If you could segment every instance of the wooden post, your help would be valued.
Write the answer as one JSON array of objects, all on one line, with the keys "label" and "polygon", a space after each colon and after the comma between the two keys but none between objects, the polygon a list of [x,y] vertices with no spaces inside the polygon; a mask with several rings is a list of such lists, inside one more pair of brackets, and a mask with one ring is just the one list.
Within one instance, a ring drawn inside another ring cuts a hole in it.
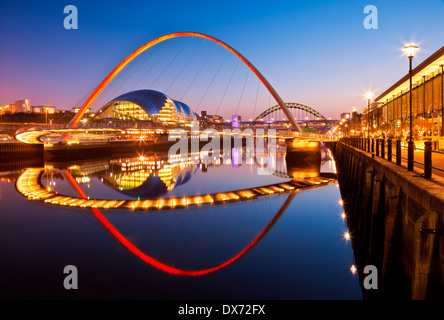
[{"label": "wooden post", "polygon": [[413,259],[414,269],[411,294],[412,299],[417,300],[428,299],[428,290],[430,285],[432,258],[435,247],[435,240],[437,232],[438,232],[437,227],[439,216],[435,211],[428,211],[415,222],[414,229],[414,255]]}]

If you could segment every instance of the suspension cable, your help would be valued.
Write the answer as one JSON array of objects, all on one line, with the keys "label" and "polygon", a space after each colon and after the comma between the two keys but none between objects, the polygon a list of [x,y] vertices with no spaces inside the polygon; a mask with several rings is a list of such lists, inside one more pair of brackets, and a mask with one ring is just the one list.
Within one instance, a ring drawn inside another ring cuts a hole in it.
[{"label": "suspension cable", "polygon": [[162,72],[159,73],[158,77],[153,81],[149,87],[150,88],[152,88],[156,83],[159,79],[165,72],[176,59],[179,55],[185,48],[189,43],[192,38],[195,38],[193,37],[189,37],[186,42],[184,46],[178,51],[174,57],[165,67],[162,71]]},{"label": "suspension cable", "polygon": [[229,81],[225,89],[221,99],[217,108],[215,112],[215,114],[217,114],[219,109],[226,94],[228,88],[231,83],[233,77],[238,65],[239,61],[237,59],[236,63],[235,68],[234,68],[229,80]]},{"label": "suspension cable", "polygon": [[193,79],[189,84],[187,88],[180,99],[180,101],[183,101],[183,99],[194,82],[197,78],[200,73],[208,61],[210,57],[211,57],[213,53],[215,48],[216,48],[217,44],[214,44],[213,48],[210,52],[210,53],[207,57],[205,61],[201,66],[197,73]]},{"label": "suspension cable", "polygon": [[200,106],[206,95],[213,82],[220,70],[228,54],[228,51],[226,51],[224,57],[217,70],[209,84],[196,109],[195,114],[199,110]]},{"label": "suspension cable", "polygon": [[242,99],[245,87],[250,73],[248,69],[247,71],[246,77],[245,79],[241,93],[238,103],[235,114],[238,114],[238,110]]},{"label": "suspension cable", "polygon": [[203,39],[198,47],[194,52],[191,57],[190,57],[186,63],[182,68],[177,74],[176,76],[164,92],[167,93],[171,87],[181,74],[195,56],[202,46],[206,39]]}]

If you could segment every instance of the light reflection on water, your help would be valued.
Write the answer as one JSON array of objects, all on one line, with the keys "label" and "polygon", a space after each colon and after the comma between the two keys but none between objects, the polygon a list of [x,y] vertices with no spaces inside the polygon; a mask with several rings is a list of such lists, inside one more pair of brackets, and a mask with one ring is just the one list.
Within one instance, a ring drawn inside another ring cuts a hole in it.
[{"label": "light reflection on water", "polygon": [[[18,194],[12,183],[0,182],[2,192],[0,220],[2,243],[8,243],[2,250],[1,268],[8,277],[1,276],[2,297],[66,297],[72,294],[62,288],[63,267],[68,264],[77,265],[80,275],[77,297],[131,298],[270,299],[362,299],[357,277],[349,270],[354,261],[350,243],[343,238],[346,228],[341,218],[342,206],[338,205],[339,190],[336,184],[297,193],[285,211],[257,244],[233,263],[217,271],[198,277],[185,277],[172,275],[148,265],[130,252],[105,229],[88,209],[53,206],[27,200]],[[211,268],[225,262],[246,248],[268,226],[290,195],[286,194],[263,197],[254,200],[214,206],[191,207],[179,210],[145,211],[133,211],[126,209],[100,209],[101,213],[123,235],[143,252],[173,267],[188,270]],[[84,164],[70,167],[70,171],[87,195],[93,198],[133,198],[141,195],[124,192],[142,186],[146,176],[156,177],[151,184],[156,184],[152,197],[211,193],[284,182],[290,179],[276,176],[257,176],[257,164],[225,165],[203,167],[197,165],[174,172],[155,168],[149,176],[144,168],[131,180],[122,181],[122,164],[132,160],[117,160]],[[42,180],[43,185],[64,194],[75,194],[71,187],[58,175],[45,175]],[[325,159],[320,172],[334,171],[332,160]],[[160,181],[164,184],[166,191],[159,187]]]}]

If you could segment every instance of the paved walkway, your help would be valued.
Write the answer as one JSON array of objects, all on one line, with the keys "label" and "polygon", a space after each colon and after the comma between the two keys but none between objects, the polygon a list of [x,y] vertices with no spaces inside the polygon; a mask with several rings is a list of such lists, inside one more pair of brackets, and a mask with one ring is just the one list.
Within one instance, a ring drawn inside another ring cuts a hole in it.
[{"label": "paved walkway", "polygon": [[[444,185],[444,154],[440,153],[432,152],[432,169],[432,180],[435,180],[436,182]],[[418,175],[422,175],[424,172],[424,150],[415,150],[414,155],[414,161],[418,161],[414,163],[414,170]],[[407,148],[402,148],[401,151],[401,166],[407,170]],[[395,150],[396,152],[395,146],[393,146],[392,153],[392,163],[396,163],[396,157]],[[387,147],[385,150],[385,158],[387,161]],[[366,152],[370,157],[371,153]],[[374,157],[379,158],[381,157],[376,157],[376,151]]]}]

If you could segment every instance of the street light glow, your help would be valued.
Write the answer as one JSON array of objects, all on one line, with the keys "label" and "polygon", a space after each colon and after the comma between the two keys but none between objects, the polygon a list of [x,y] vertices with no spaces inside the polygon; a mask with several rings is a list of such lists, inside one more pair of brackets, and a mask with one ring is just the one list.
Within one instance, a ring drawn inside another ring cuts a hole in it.
[{"label": "street light glow", "polygon": [[353,275],[354,274],[355,274],[357,270],[355,266],[356,265],[352,265],[350,269]]},{"label": "street light glow", "polygon": [[406,52],[409,58],[414,57],[415,50],[418,50],[419,48],[416,44],[412,43],[411,43],[407,45],[402,49],[402,50]]}]

